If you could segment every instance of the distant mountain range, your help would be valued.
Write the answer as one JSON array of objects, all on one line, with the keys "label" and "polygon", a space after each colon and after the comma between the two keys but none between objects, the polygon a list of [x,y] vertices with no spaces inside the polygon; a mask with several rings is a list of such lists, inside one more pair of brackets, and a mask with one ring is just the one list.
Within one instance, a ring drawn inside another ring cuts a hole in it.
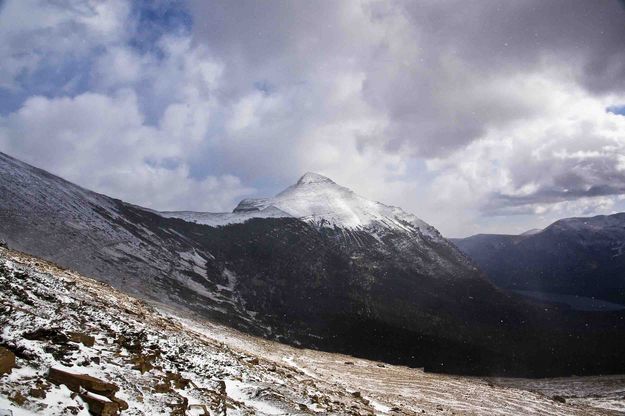
[{"label": "distant mountain range", "polygon": [[520,290],[536,294],[572,295],[577,297],[596,298],[625,305],[625,212],[612,215],[583,218],[571,218],[559,220],[542,230],[533,230],[520,235],[479,234],[471,237],[452,240],[462,251],[472,258],[497,286],[507,289]]},{"label": "distant mountain range", "polygon": [[257,335],[290,343],[422,367],[428,370],[480,374],[537,375],[625,371],[623,330],[625,326],[621,312],[593,314],[535,306],[496,288],[472,262],[434,228],[404,210],[368,200],[318,174],[306,173],[298,182],[272,198],[242,201],[232,213],[157,212],[94,193],[0,153],[0,235],[12,248],[33,254],[106,282],[129,293],[175,308],[182,308]]}]

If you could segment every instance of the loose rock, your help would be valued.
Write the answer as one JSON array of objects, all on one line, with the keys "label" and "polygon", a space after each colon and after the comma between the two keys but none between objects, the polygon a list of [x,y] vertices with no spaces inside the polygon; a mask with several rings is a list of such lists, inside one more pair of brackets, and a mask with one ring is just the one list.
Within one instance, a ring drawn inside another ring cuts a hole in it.
[{"label": "loose rock", "polygon": [[15,358],[15,354],[11,351],[3,347],[0,347],[0,376],[6,374],[10,374],[13,368],[15,368],[16,363]]}]

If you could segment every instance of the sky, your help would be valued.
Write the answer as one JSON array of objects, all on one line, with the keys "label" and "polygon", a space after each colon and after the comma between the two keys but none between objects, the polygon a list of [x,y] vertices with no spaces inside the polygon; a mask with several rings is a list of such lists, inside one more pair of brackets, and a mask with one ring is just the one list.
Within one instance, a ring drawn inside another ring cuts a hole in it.
[{"label": "sky", "polygon": [[143,206],[161,210],[231,211],[242,197],[271,196],[293,183],[307,170],[320,173],[368,198],[401,207],[437,227],[445,236],[458,237],[479,233],[521,233],[564,217],[597,215],[625,211],[625,3],[615,0],[531,0],[504,2],[497,0],[316,1],[0,0],[0,150],[90,189]]}]

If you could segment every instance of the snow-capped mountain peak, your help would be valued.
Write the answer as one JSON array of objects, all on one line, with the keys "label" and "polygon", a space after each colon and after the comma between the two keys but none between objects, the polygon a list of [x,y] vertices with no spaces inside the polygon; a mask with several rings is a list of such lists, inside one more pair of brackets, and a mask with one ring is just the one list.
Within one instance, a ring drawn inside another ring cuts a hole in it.
[{"label": "snow-capped mountain peak", "polygon": [[203,213],[180,213],[170,212],[162,214],[171,217],[179,217],[186,220],[211,225],[224,225],[236,222],[243,222],[254,217],[294,217],[321,227],[336,227],[351,230],[368,230],[372,231],[389,230],[408,232],[417,232],[427,237],[441,239],[440,234],[432,227],[412,214],[408,213],[397,207],[390,206],[364,198],[351,190],[336,183],[328,177],[308,171],[295,184],[290,186],[272,198],[245,199],[240,202],[231,214]]},{"label": "snow-capped mountain peak", "polygon": [[298,180],[297,184],[300,185],[314,183],[330,183],[334,184],[334,181],[327,177],[313,172],[307,172]]}]

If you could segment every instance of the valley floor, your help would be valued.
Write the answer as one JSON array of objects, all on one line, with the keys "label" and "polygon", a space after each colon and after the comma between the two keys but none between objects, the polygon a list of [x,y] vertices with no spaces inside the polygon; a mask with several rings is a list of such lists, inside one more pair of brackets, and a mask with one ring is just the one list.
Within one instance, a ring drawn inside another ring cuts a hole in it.
[{"label": "valley floor", "polygon": [[[439,415],[613,415],[625,410],[625,376],[533,380],[485,379],[425,373],[421,370],[385,364],[341,355],[296,348],[257,338],[190,316],[185,316],[159,305],[149,305],[93,280],[27,255],[0,248],[0,373],[12,367],[11,374],[0,375],[0,416],[10,410],[14,416],[40,414],[51,415],[106,413],[103,409],[123,408],[121,415],[310,415],[314,414],[357,415],[385,414],[392,415],[432,414]],[[50,373],[51,368],[68,372],[65,385]],[[76,374],[87,374],[100,380],[82,385]]]}]

